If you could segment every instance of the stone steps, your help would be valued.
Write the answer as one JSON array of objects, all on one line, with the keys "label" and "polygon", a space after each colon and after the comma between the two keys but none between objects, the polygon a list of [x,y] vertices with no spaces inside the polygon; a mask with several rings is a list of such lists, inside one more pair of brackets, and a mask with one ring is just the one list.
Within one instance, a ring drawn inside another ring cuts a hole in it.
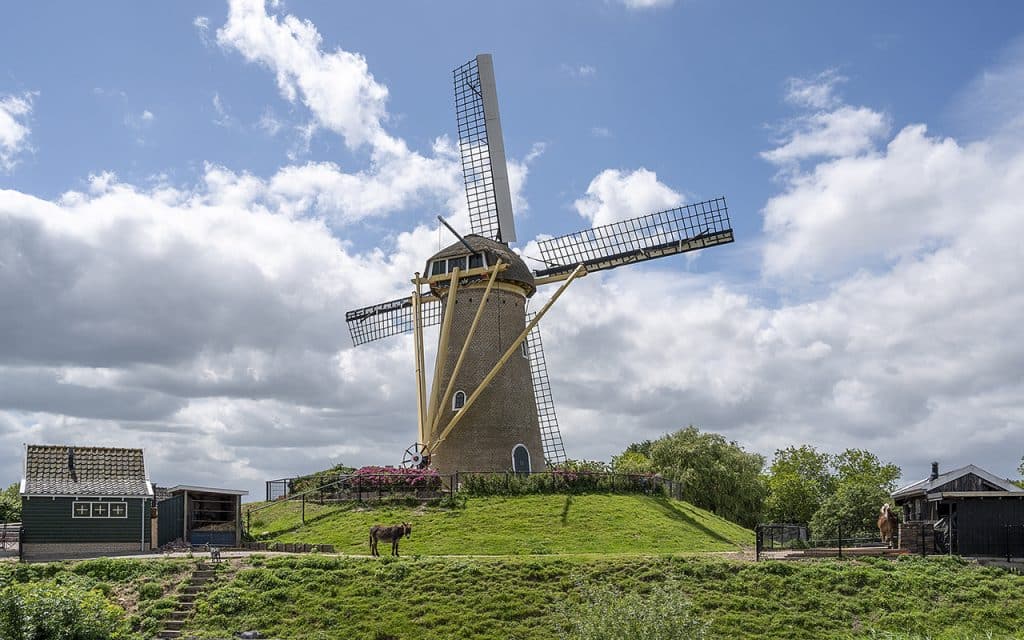
[{"label": "stone steps", "polygon": [[181,630],[193,613],[197,596],[216,581],[216,571],[208,565],[200,564],[194,570],[185,586],[181,588],[177,594],[177,604],[175,609],[163,623],[163,627],[156,637],[166,639],[180,638],[182,634]]}]

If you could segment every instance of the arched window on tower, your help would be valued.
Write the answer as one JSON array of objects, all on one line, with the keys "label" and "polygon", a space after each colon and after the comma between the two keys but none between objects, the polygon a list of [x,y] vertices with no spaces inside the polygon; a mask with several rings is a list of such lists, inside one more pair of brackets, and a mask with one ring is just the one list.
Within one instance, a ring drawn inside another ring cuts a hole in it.
[{"label": "arched window on tower", "polygon": [[513,472],[518,473],[531,473],[531,463],[529,451],[527,449],[523,444],[516,444],[512,451],[512,462]]},{"label": "arched window on tower", "polygon": [[459,390],[454,393],[452,401],[452,410],[457,411],[465,405],[466,401],[466,395],[464,391]]}]

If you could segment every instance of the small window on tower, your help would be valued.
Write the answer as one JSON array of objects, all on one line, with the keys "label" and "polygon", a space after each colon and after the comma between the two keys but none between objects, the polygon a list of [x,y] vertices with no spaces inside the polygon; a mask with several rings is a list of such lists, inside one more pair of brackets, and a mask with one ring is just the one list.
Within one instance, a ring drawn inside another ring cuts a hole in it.
[{"label": "small window on tower", "polygon": [[448,260],[447,270],[450,274],[457,266],[461,270],[466,270],[466,257],[461,257],[459,258],[452,258]]},{"label": "small window on tower", "polygon": [[483,254],[478,253],[473,255],[469,256],[469,268],[471,269],[483,267],[484,263]]},{"label": "small window on tower", "polygon": [[528,344],[525,339],[521,344],[521,352],[523,357],[529,359],[529,349]]},{"label": "small window on tower", "polygon": [[437,260],[432,263],[431,272],[431,276],[441,275],[445,273],[446,261],[443,259]]},{"label": "small window on tower", "polygon": [[466,396],[465,391],[459,390],[455,392],[453,397],[452,406],[453,411],[456,411],[460,409],[465,405],[466,401]]}]

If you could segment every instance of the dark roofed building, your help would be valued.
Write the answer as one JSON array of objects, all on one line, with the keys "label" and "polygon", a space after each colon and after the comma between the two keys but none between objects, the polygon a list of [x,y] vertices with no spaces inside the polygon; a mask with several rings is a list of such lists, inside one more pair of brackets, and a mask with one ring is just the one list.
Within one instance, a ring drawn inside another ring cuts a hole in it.
[{"label": "dark roofed building", "polygon": [[147,479],[142,449],[71,446],[27,445],[25,457],[25,474],[21,484],[22,512],[22,556],[29,560],[145,552],[150,549],[150,509],[153,503],[153,488]]},{"label": "dark roofed building", "polygon": [[[935,530],[940,549],[962,555],[989,556],[1024,556],[1024,489],[975,465],[968,465],[940,474],[938,462],[932,464],[931,474],[926,478],[898,489],[892,495],[895,504],[902,508],[904,521]],[[901,538],[905,527],[901,524]]]}]

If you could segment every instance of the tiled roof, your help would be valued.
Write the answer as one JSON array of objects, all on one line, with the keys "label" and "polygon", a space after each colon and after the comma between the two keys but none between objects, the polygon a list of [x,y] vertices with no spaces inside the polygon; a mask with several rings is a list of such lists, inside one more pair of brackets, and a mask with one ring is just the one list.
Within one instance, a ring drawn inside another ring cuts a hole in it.
[{"label": "tiled roof", "polygon": [[134,496],[151,495],[151,490],[146,478],[142,449],[36,445],[28,445],[26,455],[26,472],[23,495],[84,495],[107,496]]}]

